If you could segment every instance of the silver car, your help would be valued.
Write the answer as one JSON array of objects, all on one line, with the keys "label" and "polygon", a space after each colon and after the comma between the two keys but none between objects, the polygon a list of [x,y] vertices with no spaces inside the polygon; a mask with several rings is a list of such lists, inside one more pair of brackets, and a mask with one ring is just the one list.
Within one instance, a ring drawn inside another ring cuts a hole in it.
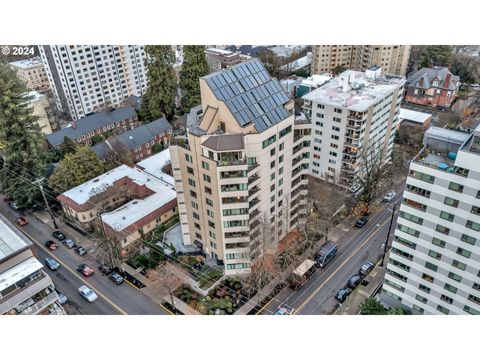
[{"label": "silver car", "polygon": [[47,257],[45,259],[45,265],[50,269],[53,271],[58,270],[60,266],[60,264],[55,260],[51,258]]},{"label": "silver car", "polygon": [[66,247],[71,249],[72,248],[75,246],[75,241],[70,239],[65,239],[63,242],[63,243]]},{"label": "silver car", "polygon": [[85,285],[82,285],[79,289],[79,291],[82,297],[83,297],[88,301],[90,302],[94,302],[98,297],[95,292]]},{"label": "silver car", "polygon": [[389,202],[395,197],[396,193],[395,191],[390,191],[392,192],[389,192],[384,196],[383,201],[388,203]]},{"label": "silver car", "polygon": [[56,289],[55,291],[56,291],[59,298],[59,302],[62,306],[63,305],[68,301],[68,299],[64,293]]}]

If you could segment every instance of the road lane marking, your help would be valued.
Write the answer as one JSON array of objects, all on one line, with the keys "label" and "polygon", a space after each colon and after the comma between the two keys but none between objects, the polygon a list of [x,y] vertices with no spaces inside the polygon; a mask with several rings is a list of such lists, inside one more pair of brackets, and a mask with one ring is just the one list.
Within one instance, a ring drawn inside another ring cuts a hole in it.
[{"label": "road lane marking", "polygon": [[[124,315],[128,315],[128,313],[127,313],[97,289],[94,286],[87,282],[67,265],[63,262],[55,255],[54,256],[53,252],[48,254],[52,257],[64,267],[69,271],[83,283],[88,286],[102,297],[112,306],[116,309],[122,314]],[[23,230],[24,229],[19,228],[20,231],[30,239],[35,242],[38,246],[42,247],[42,244],[40,243],[30,235]]]},{"label": "road lane marking", "polygon": [[[163,305],[159,303],[154,302],[157,304],[161,307],[166,311],[172,315],[177,315],[175,314]],[[126,279],[124,279],[125,282],[134,288],[141,293],[141,291],[134,285],[132,283]],[[142,294],[143,296],[143,293]]]},{"label": "road lane marking", "polygon": [[348,261],[375,235],[380,231],[382,226],[385,225],[389,220],[390,219],[386,219],[381,225],[381,227],[377,228],[374,232],[367,237],[360,245],[348,258],[344,260],[340,266],[306,299],[297,309],[294,313],[295,315],[305,307],[307,303],[311,301],[314,296],[320,291],[333,276],[337,274]]},{"label": "road lane marking", "polygon": [[274,299],[274,297],[268,301],[255,315],[259,315]]}]

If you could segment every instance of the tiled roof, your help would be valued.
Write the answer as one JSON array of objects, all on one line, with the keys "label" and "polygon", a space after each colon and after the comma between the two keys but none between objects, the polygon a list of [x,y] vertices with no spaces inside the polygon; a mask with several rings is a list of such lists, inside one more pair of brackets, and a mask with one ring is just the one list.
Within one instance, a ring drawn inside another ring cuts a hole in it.
[{"label": "tiled roof", "polygon": [[277,79],[272,79],[261,62],[257,59],[253,59],[216,73],[208,75],[203,78],[206,82],[218,100],[223,101],[231,112],[239,125],[243,127],[253,123],[258,132],[262,132],[290,116],[284,105],[290,100]]},{"label": "tiled roof", "polygon": [[215,135],[211,136],[201,144],[204,146],[215,151],[225,151],[240,150],[244,149],[243,136],[242,134],[226,134],[222,135]]},{"label": "tiled roof", "polygon": [[83,135],[107,125],[127,119],[137,115],[133,107],[127,107],[109,111],[100,112],[90,115],[89,115],[74,122],[73,126],[59,130],[51,134],[47,135],[47,139],[50,145],[54,147],[61,145],[64,141],[64,137],[67,136],[73,140]]},{"label": "tiled roof", "polygon": [[456,90],[460,84],[460,80],[459,76],[454,75],[445,67],[435,67],[431,68],[423,68],[419,70],[412,75],[408,77],[407,86],[419,88],[424,89],[428,89],[433,86],[432,83],[436,77],[439,81],[439,85],[435,87],[441,88],[445,88],[445,80],[448,73],[452,74],[451,75],[451,79],[448,85],[448,90]]}]

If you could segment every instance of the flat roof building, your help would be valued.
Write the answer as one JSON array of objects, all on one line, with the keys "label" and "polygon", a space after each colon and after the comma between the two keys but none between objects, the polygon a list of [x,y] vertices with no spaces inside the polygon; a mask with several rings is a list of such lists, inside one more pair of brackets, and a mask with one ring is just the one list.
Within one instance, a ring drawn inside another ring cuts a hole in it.
[{"label": "flat roof building", "polygon": [[49,83],[43,63],[41,57],[35,57],[33,58],[20,60],[9,63],[10,66],[16,71],[17,75],[22,82],[26,85],[27,89],[32,90],[45,90],[49,88]]}]

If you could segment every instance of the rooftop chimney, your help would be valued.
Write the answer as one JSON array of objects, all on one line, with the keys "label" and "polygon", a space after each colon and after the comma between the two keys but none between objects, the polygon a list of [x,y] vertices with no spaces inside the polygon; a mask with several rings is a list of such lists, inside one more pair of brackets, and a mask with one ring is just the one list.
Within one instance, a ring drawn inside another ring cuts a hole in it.
[{"label": "rooftop chimney", "polygon": [[446,76],[445,79],[444,84],[444,88],[448,88],[449,86],[449,85],[451,78],[452,74],[448,71]]}]

